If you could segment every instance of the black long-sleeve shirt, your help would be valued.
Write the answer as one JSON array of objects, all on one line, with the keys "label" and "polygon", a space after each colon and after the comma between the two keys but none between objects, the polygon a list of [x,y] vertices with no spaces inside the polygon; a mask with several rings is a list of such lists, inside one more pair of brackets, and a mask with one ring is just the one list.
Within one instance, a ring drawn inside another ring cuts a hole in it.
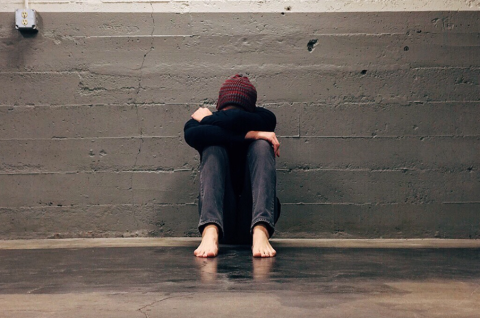
[{"label": "black long-sleeve shirt", "polygon": [[246,133],[250,131],[268,131],[273,132],[276,126],[276,117],[272,112],[264,108],[257,107],[254,112],[249,112],[239,109],[233,109],[218,111],[209,116],[204,117],[201,122],[191,119],[185,124],[184,131],[184,136],[187,143],[201,153],[204,148],[213,145],[221,145],[230,148],[236,148],[249,142],[245,140]]},{"label": "black long-sleeve shirt", "polygon": [[233,109],[218,111],[209,116],[204,117],[201,122],[191,119],[185,124],[184,131],[184,136],[187,144],[196,149],[201,155],[204,148],[215,145],[224,146],[227,150],[230,162],[230,170],[235,193],[239,194],[243,186],[244,180],[245,163],[247,148],[251,141],[245,139],[246,133],[250,131],[269,131],[273,132],[276,126],[276,117],[272,112],[264,108],[257,107],[254,112],[249,112],[239,109]]}]

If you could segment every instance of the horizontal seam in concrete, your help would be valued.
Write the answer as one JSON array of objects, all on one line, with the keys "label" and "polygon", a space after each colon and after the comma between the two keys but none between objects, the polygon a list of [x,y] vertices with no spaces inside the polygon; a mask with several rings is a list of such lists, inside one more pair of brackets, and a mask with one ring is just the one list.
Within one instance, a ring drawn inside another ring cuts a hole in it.
[{"label": "horizontal seam in concrete", "polygon": [[[300,2],[284,1],[241,0],[235,1],[213,0],[215,1],[202,0],[108,0],[82,0],[74,2],[64,0],[52,1],[44,0],[34,2],[32,6],[40,12],[65,13],[98,13],[103,12],[152,14],[163,13],[177,14],[226,13],[243,13],[258,14],[267,13],[276,14],[335,13],[368,13],[393,12],[397,13],[410,12],[454,12],[463,11],[468,12],[480,10],[480,5],[472,1],[430,1],[426,0],[390,2],[380,1],[350,1],[346,0],[332,1],[304,0]],[[0,10],[2,12],[11,12],[15,9],[22,6],[22,2],[7,1]]]},{"label": "horizontal seam in concrete", "polygon": [[[174,35],[176,34],[168,35],[154,35],[147,34],[143,35],[109,35],[79,36],[71,36],[71,38],[79,39],[100,38],[163,38],[168,37],[166,38],[173,37],[189,37],[200,36],[198,35],[191,34],[187,35]],[[212,37],[214,36],[210,36],[208,37]]]},{"label": "horizontal seam in concrete", "polygon": [[[391,101],[381,106],[375,101],[362,102],[340,101],[322,101],[322,100],[313,102],[309,100],[303,101],[280,101],[260,103],[256,106],[269,108],[296,107],[302,106],[300,107],[310,108],[321,107],[336,108],[349,105],[360,106],[369,105],[387,109],[391,107],[417,107],[426,106],[434,104],[444,105],[449,104],[478,104],[480,100],[406,100],[401,102]],[[125,106],[138,107],[200,107],[215,108],[215,104],[206,104],[202,102],[160,103],[140,103],[99,103],[77,104],[48,104],[22,105],[0,104],[0,107],[9,108],[29,108],[33,109],[42,107],[47,108],[90,107],[127,107]]]},{"label": "horizontal seam in concrete", "polygon": [[[216,108],[215,104],[206,104],[203,102],[189,102],[187,103],[110,103],[66,104],[56,105],[46,104],[24,105],[0,104],[0,108],[26,109],[45,108],[61,109],[77,107],[82,108],[107,107],[124,107],[128,106],[133,107],[184,107],[199,106]],[[378,103],[373,101],[367,102],[359,102],[343,101],[340,103],[333,104],[329,102],[315,101],[316,102],[309,101],[301,102],[297,101],[291,102],[269,102],[258,104],[256,106],[263,107],[279,108],[288,107],[296,107],[300,106],[308,108],[323,107],[336,108],[348,105],[355,105],[362,106],[367,105],[378,106]],[[411,103],[416,107],[427,106],[433,104],[437,104],[442,105],[455,103],[470,104],[478,105],[480,101],[470,100],[435,100],[429,101],[410,100],[402,102],[392,102],[378,107],[386,109],[393,107],[412,107]]]},{"label": "horizontal seam in concrete", "polygon": [[[90,170],[66,171],[30,171],[8,172],[0,172],[0,176],[5,175],[61,175],[84,174],[100,174],[141,173],[164,174],[173,174],[176,172],[196,172],[198,168],[193,168],[189,169],[185,168],[177,169],[174,168],[170,169],[146,169],[124,170],[113,169],[111,170],[106,169]],[[403,167],[405,168],[387,169],[355,168],[348,168],[344,169],[340,168],[279,168],[275,170],[278,172],[328,172],[332,171],[337,172],[360,172],[383,173],[394,173],[417,172],[422,173],[426,172],[449,173],[456,174],[460,172],[467,172],[472,173],[472,171],[465,170],[451,171],[445,171],[445,169],[420,169],[412,167]]]},{"label": "horizontal seam in concrete", "polygon": [[[367,105],[377,106],[381,108],[388,108],[393,106],[400,107],[411,107],[410,103],[415,105],[416,108],[422,105],[439,104],[443,105],[453,103],[465,103],[478,104],[480,101],[448,100],[434,100],[430,101],[414,100],[406,100],[408,101],[396,102],[391,102],[386,104],[380,105],[376,102],[372,101],[363,102],[345,101],[341,102],[340,105],[356,105],[360,106]],[[263,103],[258,106],[276,107],[299,106],[308,107],[306,108],[313,107],[324,106],[336,108],[340,104],[333,104],[329,102],[319,101],[297,102],[299,101],[290,102],[271,102]],[[184,105],[182,104],[169,104],[172,105]],[[185,103],[185,105],[190,105],[190,103]]]},{"label": "horizontal seam in concrete", "polygon": [[[180,206],[182,207],[196,205],[196,202],[185,202],[181,203],[129,203],[107,204],[90,204],[86,205],[74,204],[73,205],[67,204],[60,206],[56,205],[34,206],[28,205],[30,206],[18,206],[14,209],[20,208],[18,209],[29,209],[52,208],[56,208],[83,207],[107,207],[111,206],[112,207],[116,206],[121,207],[161,207]],[[0,209],[10,209],[13,207],[0,206]]]},{"label": "horizontal seam in concrete", "polygon": [[[404,168],[386,169],[382,169],[360,168],[349,168],[345,169],[341,168],[290,168],[292,169],[286,168],[279,168],[275,170],[278,172],[291,172],[302,171],[306,172],[319,171],[319,172],[324,171],[336,171],[369,172],[377,173],[400,172],[408,172],[412,171],[417,172],[440,172],[445,173],[445,169],[419,169],[411,167],[402,167]],[[458,171],[453,172],[458,174]],[[468,170],[462,170],[465,172]],[[472,172],[468,171],[470,173]]]},{"label": "horizontal seam in concrete", "polygon": [[[94,35],[90,36],[86,35],[79,35],[69,36],[69,38],[82,39],[109,38],[154,38],[187,37],[208,36],[208,38],[218,38],[223,37],[230,36],[230,34],[227,33],[223,34],[207,34],[209,35],[201,34],[155,34],[157,35],[144,34],[128,35],[130,34],[120,35]],[[378,33],[353,32],[351,33],[317,33],[309,34],[309,36],[316,37],[374,37],[397,36],[411,36],[406,32]],[[260,34],[248,34],[244,36],[247,36],[278,37],[278,34],[274,33],[262,33]],[[432,32],[425,32],[422,34],[444,34],[441,32],[436,33]],[[474,38],[475,34],[469,33],[459,33],[470,35]],[[469,44],[468,47],[475,47],[480,45],[475,45]],[[294,35],[298,34],[298,31],[291,34]]]},{"label": "horizontal seam in concrete", "polygon": [[97,170],[69,171],[59,171],[55,172],[49,171],[41,172],[43,171],[20,172],[10,173],[0,172],[0,175],[61,175],[84,174],[109,174],[114,173],[112,174],[129,173],[141,173],[164,174],[172,174],[176,172],[194,171],[196,169],[176,169],[172,168],[171,170],[115,170]]},{"label": "horizontal seam in concrete", "polygon": [[314,203],[316,202],[310,203],[298,202],[294,203],[286,202],[281,202],[282,206],[304,206],[302,205],[309,206],[378,206],[382,207],[389,206],[414,206],[419,205],[426,206],[430,205],[449,204],[474,204],[472,205],[480,204],[480,201],[457,201],[459,202],[449,201],[451,202],[431,203],[393,203],[395,202],[389,203],[360,203],[338,202],[339,203],[331,202],[322,202]]},{"label": "horizontal seam in concrete", "polygon": [[373,136],[369,135],[359,136],[333,136],[311,135],[289,136],[281,136],[281,135],[277,137],[292,139],[410,139],[433,138],[479,138],[480,135],[402,135],[384,136],[386,135],[378,136],[379,135]]},{"label": "horizontal seam in concrete", "polygon": [[442,204],[480,204],[480,201],[445,201],[447,202],[442,202]]},{"label": "horizontal seam in concrete", "polygon": [[439,70],[458,69],[463,69],[480,70],[480,66],[457,66],[459,67],[451,66],[429,66],[427,67],[414,67],[410,69],[415,70],[422,70],[426,69],[429,70]]},{"label": "horizontal seam in concrete", "polygon": [[94,140],[127,139],[176,139],[180,138],[180,133],[184,133],[179,131],[179,135],[173,136],[146,135],[126,136],[122,136],[100,137],[61,137],[39,138],[0,138],[0,141],[49,141],[56,140],[54,141],[75,140]]},{"label": "horizontal seam in concrete", "polygon": [[71,204],[59,205],[55,204],[51,205],[47,205],[31,206],[33,205],[25,206],[0,206],[0,209],[13,210],[24,210],[47,209],[59,209],[80,208],[101,207],[99,208],[106,207],[176,207],[197,206],[197,203],[193,202],[185,202],[181,203],[156,203],[134,204],[89,204],[85,205],[77,204]]},{"label": "horizontal seam in concrete", "polygon": [[[377,33],[355,32],[351,32],[353,33],[313,33],[312,36],[325,36],[340,37],[361,36],[374,37],[391,36],[395,36],[399,35],[406,36],[414,38],[414,36],[406,32],[397,32]],[[424,35],[427,34],[439,34],[437,35],[444,34],[445,30],[441,30],[443,32],[432,32],[430,31],[421,33]],[[465,33],[455,33],[458,34],[465,34],[473,36],[471,37],[476,37],[476,33],[473,33],[467,32]],[[469,44],[468,47],[475,46],[480,46],[480,43],[479,45],[475,45]],[[411,30],[406,30],[411,32],[413,30],[409,29]],[[417,38],[420,37],[419,35]]]},{"label": "horizontal seam in concrete", "polygon": [[[423,206],[421,207],[432,206],[436,206],[447,203],[441,202],[412,202],[407,204],[402,202],[368,202],[364,203],[344,202],[289,202],[284,202],[280,199],[282,206],[294,206],[298,207],[307,206],[323,206],[342,207],[346,206],[363,207],[385,207],[389,206],[400,207],[405,206],[415,207]],[[450,205],[454,205],[467,204],[476,205],[480,203],[480,202],[471,201],[467,201],[463,202],[459,201],[460,202],[451,202]]]},{"label": "horizontal seam in concrete", "polygon": [[160,103],[162,102],[154,103],[127,103],[123,102],[121,103],[99,103],[77,104],[55,104],[57,105],[47,104],[23,105],[0,104],[0,107],[7,108],[24,108],[28,109],[43,108],[84,108],[107,107],[170,107],[182,107],[195,106],[210,107],[214,108],[217,106],[214,104],[206,104],[203,102],[168,103]]},{"label": "horizontal seam in concrete", "polygon": [[[373,207],[384,207],[393,206],[397,207],[408,206],[436,206],[444,204],[447,205],[476,205],[480,204],[480,201],[437,202],[426,203],[420,202],[408,203],[400,203],[396,202],[386,203],[369,202],[365,203],[343,202],[284,202],[280,199],[282,206],[293,206],[297,207],[306,206],[343,206],[366,207],[372,206]],[[11,210],[26,210],[51,209],[87,208],[94,207],[159,207],[157,208],[166,207],[185,207],[189,206],[196,207],[198,203],[194,202],[183,202],[181,203],[157,203],[135,204],[89,204],[85,205],[77,204],[56,205],[22,206],[0,206],[0,209]]]},{"label": "horizontal seam in concrete", "polygon": [[[24,206],[0,206],[0,209],[13,210],[27,210],[50,209],[62,209],[77,208],[81,207],[85,208],[94,207],[190,207],[197,207],[197,202],[185,202],[183,203],[156,203],[134,204],[136,203],[128,204],[123,203],[115,204],[89,204],[85,205],[77,204],[54,205]],[[388,203],[360,203],[338,202],[315,202],[311,203],[307,202],[281,202],[282,206],[359,206],[357,207],[374,206],[382,207],[391,206],[415,206],[419,205],[426,206],[443,205],[441,204],[450,205],[458,205],[462,204],[471,205],[476,205],[480,204],[480,201],[457,201],[459,202],[450,201],[448,202],[424,203],[394,203],[396,202]]]},{"label": "horizontal seam in concrete", "polygon": [[21,75],[30,74],[73,74],[80,75],[80,73],[91,73],[88,71],[80,71],[76,70],[74,71],[63,70],[59,71],[0,71],[0,75],[6,74],[5,75],[17,74]]},{"label": "horizontal seam in concrete", "polygon": [[[28,74],[75,74],[79,75],[84,74],[96,74],[95,72],[86,70],[61,70],[57,71],[0,71],[0,75],[4,74],[8,75],[15,74],[23,75]],[[272,66],[279,68],[287,66],[294,65],[297,70],[311,70],[317,67],[325,68],[325,66],[334,67],[334,69],[329,69],[328,72],[335,72],[340,73],[343,68],[349,67],[344,65],[316,64],[303,65],[291,64],[263,64],[261,67]],[[442,66],[430,66],[426,67],[409,67],[407,71],[424,70],[480,70],[480,66],[450,66],[446,67]],[[356,73],[358,72],[347,69],[344,73]],[[250,65],[244,65],[245,68],[251,66],[259,67],[255,64]],[[137,77],[137,75],[124,75],[122,76],[133,77]],[[391,73],[391,70],[384,70],[381,72]],[[191,66],[198,66],[197,64],[191,64]],[[287,70],[291,72],[291,68]],[[211,65],[217,65],[216,63]],[[395,63],[394,65],[399,65]]]},{"label": "horizontal seam in concrete", "polygon": [[[175,238],[122,238],[104,239],[100,238],[92,239],[60,239],[56,240],[48,239],[16,240],[6,240],[0,241],[0,250],[52,249],[89,248],[130,247],[171,247],[196,246],[201,238],[193,238],[177,237]],[[336,248],[480,248],[480,240],[464,239],[271,239],[272,242],[275,247],[313,247]]]},{"label": "horizontal seam in concrete", "polygon": [[[480,138],[480,135],[411,135],[377,136],[329,136],[307,135],[277,135],[278,138],[293,139],[396,139],[400,140],[405,139],[430,139],[434,138],[465,139],[474,138],[472,139]],[[0,142],[3,141],[51,141],[80,140],[108,140],[141,139],[183,139],[183,132],[179,130],[179,135],[173,136],[150,135],[122,136],[92,137],[52,137],[44,138],[46,137],[38,138],[0,138]]]}]

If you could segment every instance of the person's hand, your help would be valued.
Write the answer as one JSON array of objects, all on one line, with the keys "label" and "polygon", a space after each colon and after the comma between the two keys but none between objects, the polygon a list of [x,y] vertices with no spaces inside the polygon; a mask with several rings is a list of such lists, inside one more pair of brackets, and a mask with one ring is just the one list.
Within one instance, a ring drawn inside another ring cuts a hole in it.
[{"label": "person's hand", "polygon": [[199,122],[205,117],[208,116],[212,115],[212,112],[207,108],[200,107],[200,108],[195,111],[191,116],[193,119]]},{"label": "person's hand", "polygon": [[280,156],[280,152],[279,150],[280,144],[274,132],[256,131],[250,131],[246,134],[245,139],[252,139],[257,140],[262,139],[268,141],[273,147],[275,156],[278,157]]}]

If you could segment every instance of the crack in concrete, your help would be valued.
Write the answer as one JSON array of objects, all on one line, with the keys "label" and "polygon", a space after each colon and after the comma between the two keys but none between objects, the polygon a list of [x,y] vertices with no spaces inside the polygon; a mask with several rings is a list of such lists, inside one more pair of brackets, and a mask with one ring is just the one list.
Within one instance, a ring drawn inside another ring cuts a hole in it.
[{"label": "crack in concrete", "polygon": [[298,123],[297,132],[297,136],[293,136],[296,137],[300,138],[301,136],[301,123],[300,112],[297,116]]},{"label": "crack in concrete", "polygon": [[141,142],[136,156],[135,159],[134,164],[132,168],[135,172],[135,170],[137,164],[138,158],[141,152],[143,143],[144,143],[143,132],[143,131],[140,118],[139,115],[138,109],[138,105],[135,105],[136,116],[137,126],[138,129],[140,134],[139,138]]},{"label": "crack in concrete", "polygon": [[[136,114],[137,126],[139,130],[140,136],[140,143],[137,154],[136,154],[134,163],[133,164],[132,171],[135,171],[137,165],[138,159],[142,150],[142,148],[144,141],[143,135],[143,131],[140,120],[138,109],[138,105],[135,105]],[[135,204],[135,193],[133,185],[133,181],[134,175],[132,172],[130,180],[130,189],[132,192],[132,204]],[[139,226],[136,214],[136,209],[134,209],[133,212],[133,217],[135,222],[136,228],[137,231]]]},{"label": "crack in concrete", "polygon": [[157,300],[138,309],[138,311],[142,313],[145,317],[146,318],[150,318],[150,317],[147,313],[143,311],[145,308],[154,306],[154,305],[169,299],[175,298],[179,298],[189,296],[194,294],[192,293],[191,293],[184,295],[172,296],[166,297],[159,300]]},{"label": "crack in concrete", "polygon": [[455,305],[455,308],[461,307],[463,304],[465,302],[471,299],[477,292],[480,288],[480,286],[477,286],[470,294],[468,297],[463,299]]},{"label": "crack in concrete", "polygon": [[154,37],[153,37],[155,30],[155,20],[153,14],[154,12],[153,5],[151,2],[150,4],[152,8],[151,16],[152,22],[153,28],[152,26],[152,31],[150,35],[151,39],[150,47],[149,51],[145,53],[143,59],[140,69],[142,69],[146,58],[149,53],[155,48],[153,47],[154,41]]},{"label": "crack in concrete", "polygon": [[43,286],[39,287],[38,287],[31,290],[27,291],[27,294],[31,294],[38,291],[43,289],[45,287]]},{"label": "crack in concrete", "polygon": [[[153,5],[154,4],[150,3],[152,9],[151,13],[152,25],[153,25],[152,30],[150,36],[151,37],[150,48],[144,55],[140,66],[137,70],[141,71],[140,72],[139,80],[137,89],[136,93],[136,97],[138,97],[141,88],[142,88],[141,84],[142,80],[142,72],[144,65],[146,59],[150,52],[152,52],[154,48],[154,38],[153,36],[155,31],[155,27],[154,10]],[[136,102],[136,98],[135,101],[133,102]]]},{"label": "crack in concrete", "polygon": [[[146,59],[148,55],[154,48],[154,38],[153,36],[155,31],[155,27],[154,10],[153,5],[154,4],[150,3],[151,8],[152,30],[150,36],[151,37],[150,48],[144,55],[141,65],[138,69],[140,73],[134,101],[137,123],[140,135],[140,139],[141,141],[135,159],[132,169],[134,172],[136,169],[138,159],[142,150],[143,142],[144,144],[143,131],[139,117],[138,106],[138,102],[137,100],[139,95],[142,88],[142,72]],[[132,204],[135,204],[135,192],[133,188],[133,181],[134,175],[132,173],[130,183],[130,189],[132,192]],[[138,230],[138,225],[139,225],[135,210],[134,209],[133,216],[136,226],[136,230]]]}]

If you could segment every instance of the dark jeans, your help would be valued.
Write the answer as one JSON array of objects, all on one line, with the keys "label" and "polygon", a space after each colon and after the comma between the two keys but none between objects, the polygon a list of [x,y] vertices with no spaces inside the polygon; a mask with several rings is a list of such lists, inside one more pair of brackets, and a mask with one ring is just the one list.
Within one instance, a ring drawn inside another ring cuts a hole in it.
[{"label": "dark jeans", "polygon": [[[219,227],[221,243],[251,243],[251,236],[254,226],[258,223],[263,223],[269,231],[270,236],[274,234],[275,225],[280,213],[280,205],[276,196],[276,179],[275,158],[272,146],[266,140],[257,140],[250,144],[247,151],[244,167],[230,167],[230,160],[227,150],[220,146],[211,146],[203,149],[200,167],[199,224],[200,233],[207,224],[215,224]],[[239,194],[235,193],[232,181],[232,173],[231,168],[238,169],[245,169],[243,190]]]}]

